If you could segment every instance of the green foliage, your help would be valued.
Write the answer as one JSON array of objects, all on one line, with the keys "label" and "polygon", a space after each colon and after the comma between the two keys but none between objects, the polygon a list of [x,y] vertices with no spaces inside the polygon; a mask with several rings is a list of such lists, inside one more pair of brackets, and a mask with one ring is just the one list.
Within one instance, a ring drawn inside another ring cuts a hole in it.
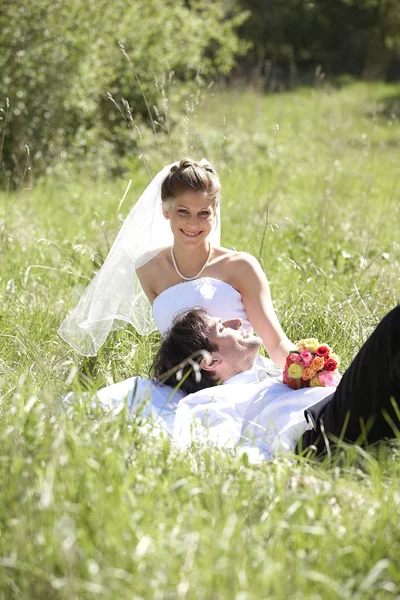
[{"label": "green foliage", "polygon": [[18,184],[27,176],[27,168],[33,166],[35,174],[52,170],[65,161],[77,161],[86,155],[95,169],[109,172],[116,165],[112,158],[127,153],[131,156],[137,152],[137,138],[127,131],[125,121],[136,131],[141,124],[165,120],[167,98],[183,97],[189,93],[196,77],[202,74],[208,76],[229,72],[236,56],[245,48],[234,33],[245,17],[221,0],[212,3],[202,0],[190,2],[171,0],[135,0],[131,2],[92,0],[82,3],[77,0],[49,2],[33,0],[25,5],[14,1],[6,4],[0,15],[0,98],[4,110],[7,97],[10,105],[2,158],[3,179],[11,177]]},{"label": "green foliage", "polygon": [[[344,447],[332,463],[316,464],[282,458],[254,467],[247,459],[223,450],[178,450],[142,417],[106,411],[87,402],[81,393],[136,374],[145,376],[158,335],[141,338],[130,328],[110,337],[97,358],[85,359],[75,354],[55,333],[63,317],[71,309],[111,244],[125,216],[149,179],[146,173],[133,171],[131,189],[119,210],[127,181],[51,178],[19,193],[0,193],[0,598],[83,600],[95,598],[130,600],[173,598],[235,600],[306,598],[376,600],[400,595],[399,555],[400,459],[399,442],[366,451]],[[181,119],[169,138],[160,138],[160,150],[155,150],[154,137],[142,140],[151,176],[167,154],[205,156],[214,162],[222,178],[222,243],[260,256],[268,276],[279,317],[291,339],[315,335],[333,345],[347,366],[372,327],[400,298],[400,253],[398,243],[398,117],[386,107],[399,96],[398,86],[355,85],[339,90],[321,87],[266,97],[250,91],[210,93],[189,120]],[[63,405],[60,397],[72,388],[82,400]]]}]

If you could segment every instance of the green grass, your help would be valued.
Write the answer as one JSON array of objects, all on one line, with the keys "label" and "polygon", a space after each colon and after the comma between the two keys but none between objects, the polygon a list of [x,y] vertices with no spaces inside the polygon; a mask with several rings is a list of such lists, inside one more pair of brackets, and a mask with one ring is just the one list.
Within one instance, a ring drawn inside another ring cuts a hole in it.
[{"label": "green grass", "polygon": [[[281,459],[258,466],[249,465],[245,459],[216,449],[179,452],[139,417],[109,414],[80,401],[66,407],[57,399],[68,391],[88,391],[135,374],[146,375],[158,335],[141,338],[132,330],[113,334],[95,359],[82,359],[56,336],[58,325],[74,304],[106,254],[122,221],[148,179],[132,160],[133,171],[119,181],[94,181],[60,165],[58,178],[27,184],[25,190],[0,194],[0,375],[1,379],[0,432],[0,599],[166,598],[250,600],[265,598],[399,598],[400,445],[397,441],[367,452],[344,448],[332,463],[315,464]],[[290,338],[315,335],[333,345],[346,366],[377,320],[399,301],[399,116],[392,109],[399,87],[354,85],[340,89],[309,89],[268,97],[246,90],[211,92],[167,140],[160,135],[161,150],[154,151],[154,139],[142,137],[143,152],[153,174],[162,163],[183,155],[206,156],[217,166],[223,185],[222,218],[223,244],[252,252],[260,258],[270,280],[277,312]],[[130,177],[134,183],[118,214],[118,206]]]}]

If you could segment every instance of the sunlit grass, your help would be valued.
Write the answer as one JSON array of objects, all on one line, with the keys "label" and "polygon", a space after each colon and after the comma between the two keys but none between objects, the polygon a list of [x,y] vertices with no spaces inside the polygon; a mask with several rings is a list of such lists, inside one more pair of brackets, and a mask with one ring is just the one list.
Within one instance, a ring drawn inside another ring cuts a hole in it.
[{"label": "sunlit grass", "polygon": [[[353,449],[342,451],[332,463],[316,464],[278,460],[256,467],[245,460],[220,450],[178,452],[150,426],[121,412],[117,416],[80,402],[64,407],[59,397],[69,391],[89,391],[136,374],[146,376],[158,334],[142,339],[131,330],[113,334],[95,359],[80,358],[56,336],[57,328],[105,257],[123,219],[147,182],[146,172],[134,170],[118,181],[98,181],[69,175],[35,184],[29,182],[21,192],[0,194],[0,375],[1,379],[0,470],[0,598],[189,598],[249,600],[261,598],[386,598],[400,595],[398,514],[400,506],[398,442],[367,453]],[[163,163],[183,155],[207,156],[219,170],[223,186],[222,218],[223,244],[257,254],[266,270],[280,319],[291,339],[315,335],[331,344],[347,365],[370,330],[382,315],[399,301],[399,121],[386,107],[399,91],[396,87],[355,85],[344,89],[307,89],[268,98],[251,91],[221,91],[206,97],[188,120],[183,119],[157,155],[149,138],[141,141],[152,173]],[[121,209],[117,210],[130,177],[133,183]]]}]

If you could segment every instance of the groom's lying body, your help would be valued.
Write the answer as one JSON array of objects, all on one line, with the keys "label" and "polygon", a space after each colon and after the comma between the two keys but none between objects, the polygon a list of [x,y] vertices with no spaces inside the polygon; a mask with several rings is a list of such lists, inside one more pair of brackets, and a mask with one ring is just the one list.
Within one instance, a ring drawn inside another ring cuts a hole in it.
[{"label": "groom's lying body", "polygon": [[[373,443],[381,439],[395,437],[400,429],[400,341],[400,304],[384,318],[356,356],[336,390],[325,388],[326,398],[307,408],[305,416],[310,428],[301,432],[298,449],[314,445],[322,452],[325,447],[323,432],[331,438],[339,438],[356,443]],[[187,394],[220,383],[229,382],[236,375],[254,370],[258,349],[262,341],[254,335],[250,337],[242,331],[240,319],[225,321],[211,317],[204,309],[193,309],[177,318],[162,344],[154,363],[155,378],[176,387],[176,369],[166,380],[161,377],[180,363],[184,380],[182,387]],[[205,349],[210,355],[199,358],[200,373],[184,360],[191,356],[196,360]]]}]

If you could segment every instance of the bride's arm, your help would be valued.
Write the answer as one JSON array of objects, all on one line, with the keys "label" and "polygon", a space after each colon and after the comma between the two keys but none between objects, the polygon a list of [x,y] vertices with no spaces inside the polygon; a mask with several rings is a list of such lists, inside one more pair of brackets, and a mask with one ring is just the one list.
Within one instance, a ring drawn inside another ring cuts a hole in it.
[{"label": "bride's arm", "polygon": [[256,258],[246,253],[238,253],[234,260],[235,286],[241,294],[243,303],[250,322],[256,333],[260,336],[269,355],[277,366],[283,368],[287,354],[295,348],[294,344],[288,339],[279,322],[273,306],[268,280]]}]

